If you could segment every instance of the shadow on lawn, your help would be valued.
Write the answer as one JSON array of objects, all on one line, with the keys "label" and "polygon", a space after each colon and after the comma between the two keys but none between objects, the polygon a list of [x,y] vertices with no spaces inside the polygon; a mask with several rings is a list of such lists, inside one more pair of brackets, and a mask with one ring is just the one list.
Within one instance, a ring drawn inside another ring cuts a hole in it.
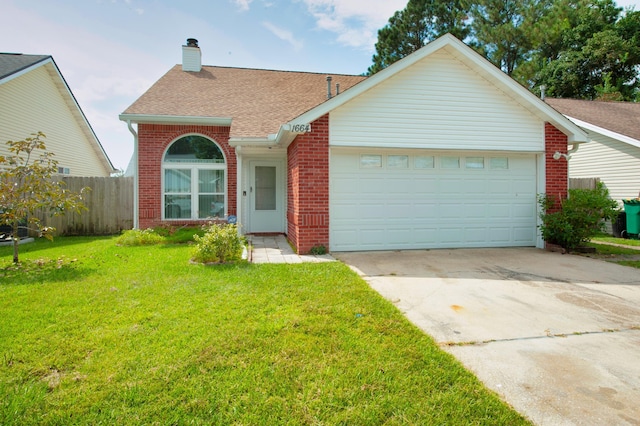
[{"label": "shadow on lawn", "polygon": [[[103,239],[111,239],[115,237],[113,234],[108,236],[56,236],[52,242],[43,237],[37,238],[32,242],[19,245],[19,255],[22,259],[23,254],[33,253],[42,250],[47,250],[53,248],[71,246],[93,242]],[[13,252],[13,245],[4,245],[0,247],[0,258],[7,256],[12,256]]]},{"label": "shadow on lawn", "polygon": [[75,261],[62,257],[57,259],[40,259],[24,261],[16,265],[12,263],[5,265],[0,264],[0,286],[38,284],[76,280],[80,279],[95,272],[95,271]]}]

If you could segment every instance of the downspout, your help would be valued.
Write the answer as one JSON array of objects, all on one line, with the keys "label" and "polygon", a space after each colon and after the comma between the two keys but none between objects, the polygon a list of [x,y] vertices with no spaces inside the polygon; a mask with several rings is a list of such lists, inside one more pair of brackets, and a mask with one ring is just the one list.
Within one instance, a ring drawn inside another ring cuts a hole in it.
[{"label": "downspout", "polygon": [[576,143],[573,143],[571,149],[567,149],[567,155],[566,159],[567,163],[567,194],[569,194],[570,184],[570,164],[569,160],[570,160],[572,154],[578,151],[580,144]]},{"label": "downspout", "polygon": [[242,149],[240,145],[235,147],[236,163],[236,214],[238,226],[238,233],[244,234],[244,213],[242,210],[242,206],[244,200],[242,186],[243,188],[242,175],[242,157],[241,153]]},{"label": "downspout", "polygon": [[578,151],[580,144],[576,143],[574,143],[573,145],[572,143],[572,148],[567,151],[567,154],[570,155]]},{"label": "downspout", "polygon": [[132,128],[131,120],[127,120],[127,125],[129,130],[132,134],[134,138],[134,150],[133,154],[134,174],[134,189],[133,218],[133,228],[138,230],[139,226],[139,216],[138,211],[139,211],[138,188],[138,133]]}]

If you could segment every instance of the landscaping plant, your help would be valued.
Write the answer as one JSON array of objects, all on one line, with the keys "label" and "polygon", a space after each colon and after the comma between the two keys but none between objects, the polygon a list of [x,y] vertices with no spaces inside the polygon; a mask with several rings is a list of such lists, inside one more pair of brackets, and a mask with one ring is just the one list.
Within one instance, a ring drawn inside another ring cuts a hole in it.
[{"label": "landscaping plant", "polygon": [[125,231],[116,239],[116,245],[131,246],[150,245],[162,243],[165,241],[165,237],[157,233],[154,229],[149,228],[143,230],[137,229],[133,229]]},{"label": "landscaping plant", "polygon": [[538,201],[541,207],[541,215],[542,222],[540,226],[542,237],[547,243],[559,245],[569,251],[574,250],[583,245],[603,230],[605,220],[616,220],[618,209],[618,204],[610,198],[608,190],[602,182],[598,182],[595,189],[569,189],[568,198],[560,201],[559,209],[557,199],[547,194],[540,195]]},{"label": "landscaping plant", "polygon": [[240,236],[236,225],[232,224],[219,225],[215,223],[207,224],[204,236],[194,235],[195,245],[193,253],[192,261],[199,263],[220,263],[235,262],[241,260],[244,246],[242,237]]},{"label": "landscaping plant", "polygon": [[86,209],[82,202],[82,194],[87,188],[78,193],[67,190],[63,181],[54,179],[53,176],[58,173],[58,162],[52,158],[54,154],[47,151],[43,140],[46,136],[41,131],[19,141],[7,141],[8,148],[12,155],[6,156],[0,155],[0,224],[12,226],[13,252],[13,263],[19,263],[19,239],[18,232],[22,222],[26,221],[26,227],[51,240],[54,227],[43,227],[40,219],[36,214],[40,212],[48,212],[51,216],[56,216],[71,212],[79,213]]}]

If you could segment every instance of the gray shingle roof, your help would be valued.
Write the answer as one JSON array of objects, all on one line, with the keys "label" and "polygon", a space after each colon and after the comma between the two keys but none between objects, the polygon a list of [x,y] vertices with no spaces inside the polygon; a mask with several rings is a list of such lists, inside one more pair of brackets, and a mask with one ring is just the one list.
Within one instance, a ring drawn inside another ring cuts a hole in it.
[{"label": "gray shingle roof", "polygon": [[544,101],[563,115],[577,119],[625,136],[640,140],[640,103],[628,102],[594,101],[570,99],[548,98]]},{"label": "gray shingle roof", "polygon": [[0,80],[31,66],[52,57],[49,55],[33,55],[9,53],[0,53]]}]

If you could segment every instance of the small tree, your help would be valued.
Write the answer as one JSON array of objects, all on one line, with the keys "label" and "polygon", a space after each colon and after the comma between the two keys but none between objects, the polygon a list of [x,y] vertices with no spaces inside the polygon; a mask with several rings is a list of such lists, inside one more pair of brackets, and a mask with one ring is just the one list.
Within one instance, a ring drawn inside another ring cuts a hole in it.
[{"label": "small tree", "polygon": [[539,203],[542,208],[540,216],[542,220],[540,227],[543,239],[548,243],[557,244],[570,251],[589,241],[594,236],[604,228],[604,221],[617,218],[618,204],[609,197],[609,193],[603,182],[598,182],[595,189],[570,189],[568,198],[562,201],[560,210],[556,209],[557,198],[546,195],[539,196]]},{"label": "small tree", "polygon": [[46,151],[46,147],[43,140],[46,136],[41,131],[19,141],[7,141],[11,155],[7,156],[0,156],[0,224],[10,226],[14,249],[13,262],[18,264],[19,230],[22,226],[35,231],[40,235],[52,240],[52,233],[56,230],[51,227],[42,227],[40,218],[35,214],[39,212],[45,212],[53,216],[58,216],[70,211],[79,213],[87,208],[82,204],[82,193],[89,188],[83,188],[79,194],[65,189],[65,183],[51,178],[58,172],[57,161],[52,158],[54,154]]}]

